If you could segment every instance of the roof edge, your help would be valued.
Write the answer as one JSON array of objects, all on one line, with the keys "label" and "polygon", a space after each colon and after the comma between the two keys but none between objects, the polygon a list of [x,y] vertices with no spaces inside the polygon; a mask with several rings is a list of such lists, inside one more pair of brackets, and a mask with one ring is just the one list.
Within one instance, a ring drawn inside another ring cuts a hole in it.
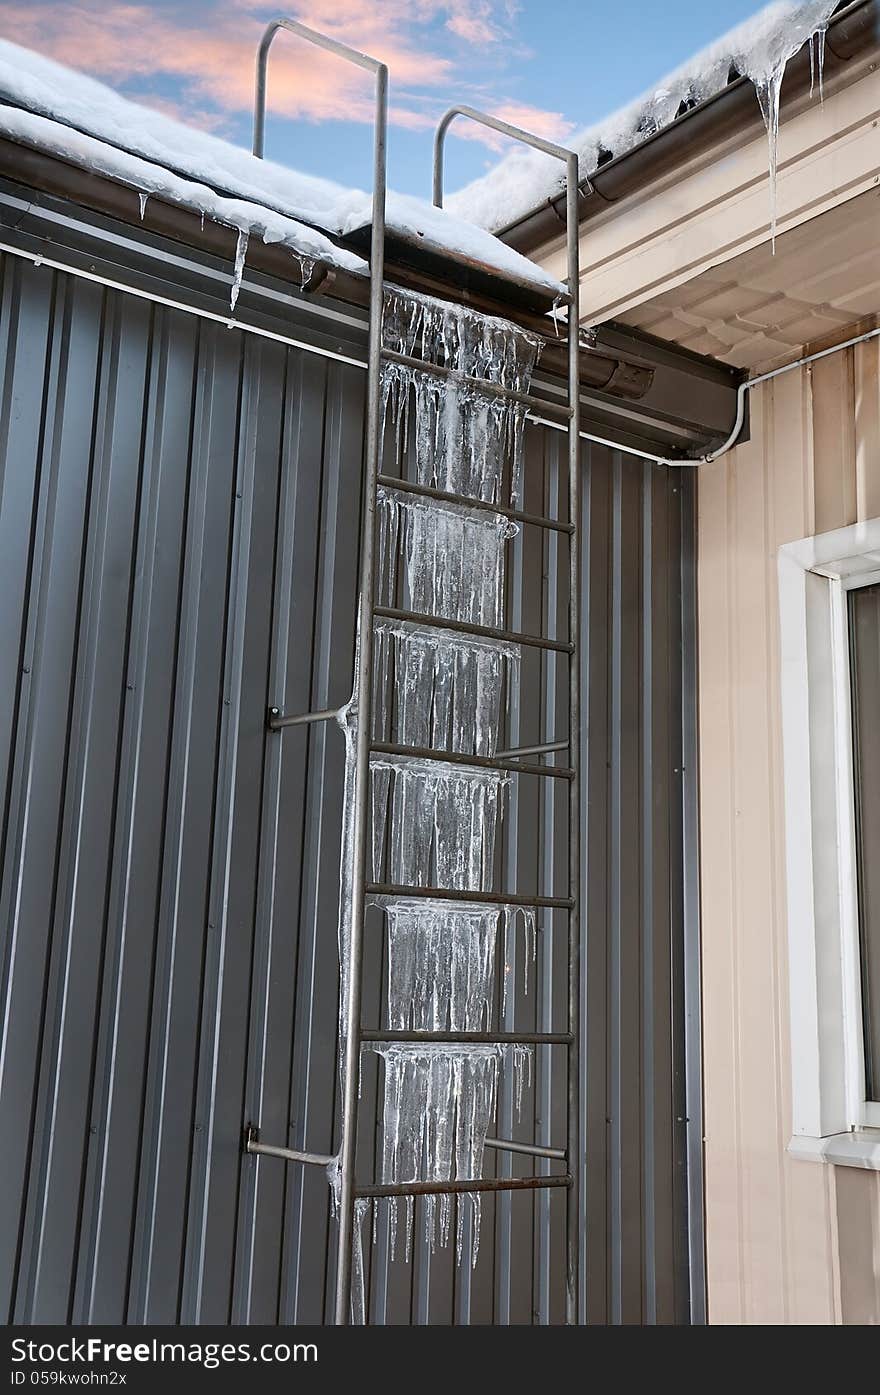
[{"label": "roof edge", "polygon": [[[580,219],[582,223],[679,166],[686,159],[704,152],[731,136],[751,128],[763,129],[763,120],[751,80],[742,76],[628,151],[602,165],[579,185]],[[827,78],[843,70],[849,62],[875,49],[880,55],[880,0],[856,0],[832,16],[827,29],[825,49],[825,72]],[[525,256],[563,233],[565,224],[565,192],[547,200],[494,235]],[[791,100],[811,88],[810,58],[805,46],[788,62],[783,83],[783,97]]]}]

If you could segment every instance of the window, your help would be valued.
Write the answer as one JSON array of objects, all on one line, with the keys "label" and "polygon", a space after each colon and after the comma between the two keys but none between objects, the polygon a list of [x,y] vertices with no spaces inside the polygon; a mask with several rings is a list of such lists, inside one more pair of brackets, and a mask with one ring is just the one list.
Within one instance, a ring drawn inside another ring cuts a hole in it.
[{"label": "window", "polygon": [[861,1002],[866,1097],[868,1101],[880,1102],[880,582],[851,588],[848,594],[854,788]]},{"label": "window", "polygon": [[792,1064],[793,1137],[789,1146],[794,1156],[880,1169],[880,518],[784,546],[779,553],[780,636]]}]

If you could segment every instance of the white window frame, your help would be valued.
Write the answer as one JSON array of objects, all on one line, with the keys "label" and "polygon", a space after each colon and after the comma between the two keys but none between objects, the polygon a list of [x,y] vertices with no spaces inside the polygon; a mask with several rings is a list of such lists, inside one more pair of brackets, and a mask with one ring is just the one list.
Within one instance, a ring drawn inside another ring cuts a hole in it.
[{"label": "white window frame", "polygon": [[793,1154],[803,1158],[880,1169],[880,1103],[866,1100],[861,978],[847,591],[880,580],[880,518],[782,546],[778,555],[792,1062]]}]

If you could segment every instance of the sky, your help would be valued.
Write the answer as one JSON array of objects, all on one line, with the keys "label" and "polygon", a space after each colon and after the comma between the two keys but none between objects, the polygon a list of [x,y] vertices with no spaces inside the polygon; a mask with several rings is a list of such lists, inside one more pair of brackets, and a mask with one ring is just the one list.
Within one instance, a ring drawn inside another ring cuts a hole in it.
[{"label": "sky", "polygon": [[[728,29],[763,8],[763,0],[628,0],[620,5],[603,0],[347,0],[317,0],[287,9],[255,0],[155,0],[140,5],[103,0],[0,0],[0,35],[86,71],[127,95],[244,146],[250,147],[255,53],[265,23],[283,12],[387,62],[390,69],[389,184],[397,190],[429,198],[433,127],[447,106],[465,102],[556,140],[602,117],[658,83],[661,77]],[[372,105],[370,76],[283,33],[275,37],[269,67],[266,156],[353,187],[369,187]],[[447,143],[447,188],[455,190],[498,160],[507,144],[470,123],[458,121]]]}]

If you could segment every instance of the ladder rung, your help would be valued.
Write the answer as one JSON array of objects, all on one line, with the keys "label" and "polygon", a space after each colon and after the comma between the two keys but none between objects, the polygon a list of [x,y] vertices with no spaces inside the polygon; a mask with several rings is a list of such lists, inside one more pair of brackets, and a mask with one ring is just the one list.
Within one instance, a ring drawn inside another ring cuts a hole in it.
[{"label": "ladder rung", "polygon": [[383,346],[379,352],[383,359],[429,375],[451,379],[464,386],[468,386],[483,394],[508,400],[542,412],[547,412],[564,420],[570,420],[573,415],[572,408],[530,394],[522,393],[486,379],[473,377],[456,368],[432,363],[423,359],[404,354]]},{"label": "ladder rung", "polygon": [[574,533],[573,525],[541,515],[532,514],[527,512],[472,498],[468,496],[417,484],[397,477],[380,474],[377,479],[377,484],[386,488],[442,502],[446,502],[502,516],[517,522],[568,534]]},{"label": "ladder rung", "polygon": [[545,896],[537,896],[431,887],[422,887],[385,883],[367,883],[365,889],[368,895],[402,898],[420,898],[516,906],[563,910],[569,911],[575,908],[575,901],[571,898],[560,898]]},{"label": "ladder rung", "polygon": [[574,645],[570,642],[550,639],[497,628],[453,620],[439,616],[377,605],[373,610],[374,617],[403,621],[428,627],[446,629],[456,632],[570,654],[574,654]]},{"label": "ladder rung", "polygon": [[384,1197],[480,1193],[520,1190],[537,1190],[551,1188],[569,1188],[573,1180],[569,1173],[552,1176],[536,1176],[520,1178],[488,1178],[463,1181],[433,1182],[413,1182],[393,1184],[375,1184],[355,1187],[354,1193],[357,1198],[380,1198]]},{"label": "ladder rung", "polygon": [[562,779],[572,779],[575,773],[571,768],[536,764],[528,764],[518,761],[472,755],[382,742],[374,742],[369,746],[372,752],[379,755],[407,757],[422,761],[444,763],[467,767]]},{"label": "ladder rung", "polygon": [[397,1042],[410,1044],[433,1043],[553,1045],[570,1045],[573,1039],[570,1033],[454,1031],[428,1031],[374,1030],[361,1030],[361,1041],[366,1042]]}]

